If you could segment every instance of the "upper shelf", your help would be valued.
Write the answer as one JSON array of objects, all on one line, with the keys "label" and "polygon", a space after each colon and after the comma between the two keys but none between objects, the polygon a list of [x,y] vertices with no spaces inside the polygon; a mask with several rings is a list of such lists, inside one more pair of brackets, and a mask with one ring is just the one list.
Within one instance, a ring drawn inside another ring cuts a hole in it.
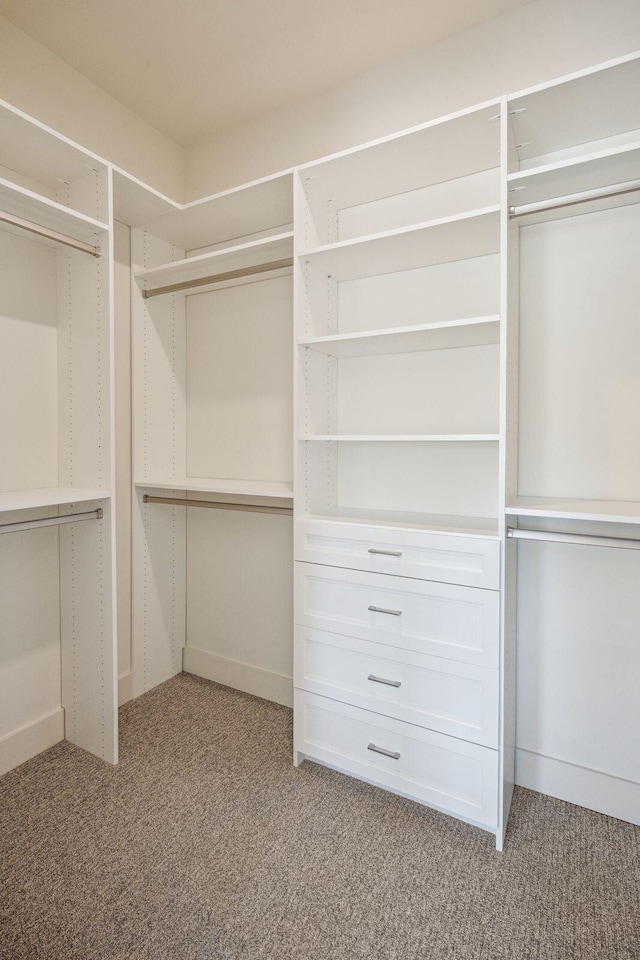
[{"label": "upper shelf", "polygon": [[[530,204],[543,203],[565,198],[588,191],[607,190],[633,182],[640,183],[640,141],[618,147],[596,152],[581,158],[574,158],[511,174],[508,178],[510,207],[525,207]],[[629,193],[587,200],[588,206],[576,203],[547,211],[526,213],[526,222],[535,222],[569,216],[574,216],[579,212],[591,211],[640,202],[640,190]]]},{"label": "upper shelf", "polygon": [[500,111],[500,102],[496,100],[433,121],[302,166],[300,175],[310,207],[330,200],[340,209],[407,192],[426,186],[460,178],[499,166],[499,123],[495,120]]},{"label": "upper shelf", "polygon": [[293,220],[293,178],[291,170],[281,173],[186,204],[147,219],[143,218],[131,224],[148,231],[156,237],[189,251],[258,234],[278,227],[289,228]]},{"label": "upper shelf", "polygon": [[499,206],[492,206],[468,213],[427,222],[399,230],[388,231],[356,240],[348,240],[301,252],[300,257],[313,269],[323,272],[338,282],[482,256],[499,252],[500,233]]},{"label": "upper shelf", "polygon": [[16,180],[23,183],[27,179],[42,188],[43,195],[54,196],[60,187],[61,182],[72,183],[82,179],[95,170],[107,170],[107,162],[4,101],[0,101],[0,165],[5,168],[4,175],[12,180],[11,171],[16,171]]},{"label": "upper shelf", "polygon": [[109,498],[109,492],[104,490],[64,487],[51,487],[4,492],[0,493],[0,513],[5,512],[79,503]]},{"label": "upper shelf", "polygon": [[[229,278],[227,274],[273,263],[281,265],[279,269],[289,269],[293,253],[293,234],[289,232],[279,235],[229,247],[198,256],[185,259],[134,272],[134,278],[142,284],[145,291],[149,294],[153,291],[161,292],[166,287],[170,288],[175,285],[192,284],[201,291],[210,284],[224,281],[231,282],[233,278]],[[190,292],[191,286],[181,292],[186,294]],[[176,292],[171,289],[165,292]]]},{"label": "upper shelf", "polygon": [[420,325],[383,329],[361,333],[351,333],[301,340],[299,345],[336,358],[350,358],[494,344],[500,343],[500,319],[497,315]]},{"label": "upper shelf", "polygon": [[[73,210],[38,194],[0,178],[0,210],[33,223],[48,230],[63,234],[85,243],[95,242],[96,234],[108,230],[107,224]],[[52,242],[40,237],[41,242]],[[24,235],[33,238],[33,234],[28,233]],[[3,224],[2,229],[8,229]]]},{"label": "upper shelf", "polygon": [[[507,100],[521,167],[532,167],[546,162],[555,155],[579,149],[580,153],[593,153],[598,142],[622,137],[640,129],[640,55],[634,54],[585,71],[511,95]],[[640,141],[640,135],[632,138]]]}]

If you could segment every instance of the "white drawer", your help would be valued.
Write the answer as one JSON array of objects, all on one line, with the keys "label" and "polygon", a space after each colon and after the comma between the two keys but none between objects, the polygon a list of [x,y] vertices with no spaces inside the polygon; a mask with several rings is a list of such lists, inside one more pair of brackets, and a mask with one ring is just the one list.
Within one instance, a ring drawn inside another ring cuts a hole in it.
[{"label": "white drawer", "polygon": [[498,744],[498,713],[499,695],[497,670],[429,656],[309,628],[295,627],[294,682],[296,687],[450,735],[495,748]]},{"label": "white drawer", "polygon": [[294,743],[298,761],[304,757],[315,760],[354,776],[493,830],[497,822],[498,755],[496,751],[450,737],[303,691],[294,691]]},{"label": "white drawer", "polygon": [[295,568],[294,613],[297,624],[443,658],[497,668],[499,647],[499,596],[498,592],[391,576],[297,562]]},{"label": "white drawer", "polygon": [[498,541],[479,537],[450,535],[333,521],[304,519],[296,522],[294,532],[295,559],[303,561],[428,580],[494,589],[499,589],[500,557],[500,545]]}]

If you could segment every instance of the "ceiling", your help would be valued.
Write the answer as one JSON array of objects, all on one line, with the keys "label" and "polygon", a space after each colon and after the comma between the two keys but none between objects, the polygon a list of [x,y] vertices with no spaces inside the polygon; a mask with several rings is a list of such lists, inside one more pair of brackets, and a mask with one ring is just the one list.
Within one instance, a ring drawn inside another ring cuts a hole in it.
[{"label": "ceiling", "polygon": [[13,24],[173,140],[188,147],[237,125],[319,94],[336,85],[531,1],[529,0],[255,0],[0,0],[0,12]]}]

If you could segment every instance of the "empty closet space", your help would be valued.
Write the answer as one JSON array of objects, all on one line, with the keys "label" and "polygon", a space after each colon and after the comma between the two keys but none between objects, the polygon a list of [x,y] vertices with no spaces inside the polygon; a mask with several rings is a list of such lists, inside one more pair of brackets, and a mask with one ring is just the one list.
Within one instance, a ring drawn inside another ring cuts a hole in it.
[{"label": "empty closet space", "polygon": [[[640,292],[640,59],[631,56],[616,64],[509,98],[512,128],[512,171],[508,178],[512,226],[519,234],[519,298],[518,431],[509,437],[514,468],[507,508],[515,537],[527,539],[518,545],[518,760],[526,785],[538,778],[539,789],[563,777],[567,799],[576,794],[575,777],[581,777],[584,802],[637,823],[637,786],[640,776],[633,745],[639,726],[629,679],[639,670],[637,641],[640,497],[640,405],[638,305]],[[602,786],[599,776],[618,778],[617,786]]]},{"label": "empty closet space", "polygon": [[143,639],[138,682],[143,690],[183,668],[257,692],[250,678],[291,678],[291,600],[292,400],[291,177],[283,176],[170,212],[132,231],[134,294],[134,467],[138,528],[134,598],[137,635]]},{"label": "empty closet space", "polygon": [[107,165],[5,105],[0,111],[2,178],[0,182],[0,258],[4,270],[0,303],[0,442],[4,454],[0,466],[0,601],[3,611],[0,644],[1,674],[0,765],[7,768],[29,755],[34,745],[48,746],[64,736],[108,760],[116,760],[115,713],[115,656],[113,639],[112,494],[112,413],[111,243],[109,225]]},{"label": "empty closet space", "polygon": [[491,104],[299,170],[298,239],[298,383],[300,463],[306,514],[356,518],[359,510],[372,517],[422,522],[426,515],[463,518],[461,526],[488,529],[498,515],[499,365],[500,341],[499,103]]}]

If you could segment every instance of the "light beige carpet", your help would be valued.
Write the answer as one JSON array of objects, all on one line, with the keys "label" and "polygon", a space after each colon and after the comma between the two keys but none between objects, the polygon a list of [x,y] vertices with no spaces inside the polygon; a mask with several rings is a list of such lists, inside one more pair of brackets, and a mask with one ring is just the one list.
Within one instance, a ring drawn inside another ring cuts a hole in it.
[{"label": "light beige carpet", "polygon": [[506,851],[498,855],[491,835],[308,762],[296,771],[291,764],[291,715],[288,709],[182,674],[121,709],[121,763],[114,769],[69,744],[60,744],[0,779],[0,959],[13,960],[384,960],[640,960],[640,829],[523,789],[516,791]]}]

